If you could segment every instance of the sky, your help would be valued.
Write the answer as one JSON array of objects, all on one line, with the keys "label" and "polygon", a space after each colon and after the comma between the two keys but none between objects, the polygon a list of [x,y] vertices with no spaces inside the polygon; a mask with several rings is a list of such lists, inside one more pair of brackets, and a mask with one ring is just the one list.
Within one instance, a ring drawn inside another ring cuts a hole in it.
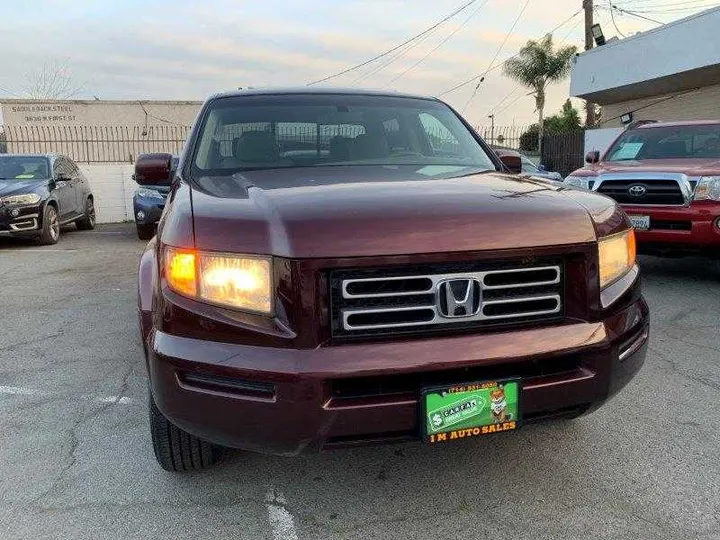
[{"label": "sky", "polygon": [[[46,66],[59,66],[78,91],[76,98],[127,99],[178,99],[201,100],[214,92],[248,86],[301,86],[356,65],[405,41],[449,15],[469,0],[204,0],[0,0],[4,4],[0,37],[0,97],[26,97],[31,81]],[[497,69],[490,70],[476,92],[474,83],[447,94],[443,92],[501,63],[530,39],[537,39],[564,22],[554,33],[556,43],[584,47],[581,0],[477,0],[391,62],[392,55],[323,84],[338,86],[386,88],[416,93],[439,95],[459,110],[475,125],[488,125],[488,115],[494,113],[496,126],[528,125],[537,119],[532,95]],[[610,0],[596,0],[596,21],[601,23],[606,37],[647,30],[718,4],[710,0],[612,0],[615,5],[636,15],[616,12],[614,26],[609,10]],[[546,114],[556,113],[568,96],[569,79],[549,88]]]}]

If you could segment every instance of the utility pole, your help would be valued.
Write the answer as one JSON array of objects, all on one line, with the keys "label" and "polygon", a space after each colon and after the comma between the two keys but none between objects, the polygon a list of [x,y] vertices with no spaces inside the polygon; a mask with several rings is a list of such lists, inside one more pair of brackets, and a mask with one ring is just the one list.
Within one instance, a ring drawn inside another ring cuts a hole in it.
[{"label": "utility pole", "polygon": [[490,138],[491,144],[492,145],[494,140],[495,124],[495,116],[496,115],[492,114],[487,117],[491,120],[491,134]]},{"label": "utility pole", "polygon": [[[593,0],[583,0],[583,6],[585,17],[585,51],[592,49],[594,45],[594,40],[592,32],[592,27],[594,23],[593,16],[594,7],[593,4]],[[595,114],[595,104],[588,101],[586,101],[586,127],[589,128],[594,127],[596,121]],[[613,9],[612,4],[610,9]]]}]

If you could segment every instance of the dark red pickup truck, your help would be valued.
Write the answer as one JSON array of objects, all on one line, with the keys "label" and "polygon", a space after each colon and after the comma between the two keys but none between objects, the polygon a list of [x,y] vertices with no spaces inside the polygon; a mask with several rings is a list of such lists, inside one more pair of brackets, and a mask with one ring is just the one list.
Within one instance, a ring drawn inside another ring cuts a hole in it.
[{"label": "dark red pickup truck", "polygon": [[611,197],[620,203],[629,216],[635,228],[640,252],[655,255],[679,256],[684,255],[703,255],[720,261],[720,120],[666,123],[652,122],[640,124],[626,130],[611,146],[602,158],[596,151],[587,156],[588,166],[575,172],[565,180],[566,184],[583,187]]},{"label": "dark red pickup truck", "polygon": [[243,91],[212,96],[203,106],[173,177],[169,178],[171,155],[145,155],[135,166],[144,182],[173,185],[156,236],[148,245],[139,265],[139,316],[150,381],[151,432],[158,462],[169,471],[207,467],[225,446],[286,455],[376,442],[420,439],[430,444],[515,430],[528,422],[581,415],[602,403],[627,383],[644,362],[649,329],[648,308],[641,295],[634,234],[626,215],[610,198],[511,174],[521,167],[516,157],[499,158],[455,111],[437,99],[380,92],[299,89]]}]

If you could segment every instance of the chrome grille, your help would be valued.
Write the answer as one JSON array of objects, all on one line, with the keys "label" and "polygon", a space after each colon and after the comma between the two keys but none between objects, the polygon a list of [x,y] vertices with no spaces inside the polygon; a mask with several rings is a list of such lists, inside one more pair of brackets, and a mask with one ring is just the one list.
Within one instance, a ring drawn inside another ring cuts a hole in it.
[{"label": "chrome grille", "polygon": [[388,270],[360,271],[343,271],[331,274],[331,288],[333,323],[333,336],[398,333],[460,327],[470,327],[491,324],[503,324],[560,316],[563,310],[562,289],[563,272],[561,263],[526,267],[511,267],[441,272],[414,272],[389,274]]}]

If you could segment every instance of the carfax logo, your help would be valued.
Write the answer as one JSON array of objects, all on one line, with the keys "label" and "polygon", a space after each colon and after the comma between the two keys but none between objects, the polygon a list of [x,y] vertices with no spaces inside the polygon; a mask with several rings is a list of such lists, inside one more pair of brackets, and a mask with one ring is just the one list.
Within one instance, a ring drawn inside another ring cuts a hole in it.
[{"label": "carfax logo", "polygon": [[470,396],[427,413],[431,431],[438,431],[466,420],[471,417],[480,414],[485,404],[485,400],[478,396]]}]

